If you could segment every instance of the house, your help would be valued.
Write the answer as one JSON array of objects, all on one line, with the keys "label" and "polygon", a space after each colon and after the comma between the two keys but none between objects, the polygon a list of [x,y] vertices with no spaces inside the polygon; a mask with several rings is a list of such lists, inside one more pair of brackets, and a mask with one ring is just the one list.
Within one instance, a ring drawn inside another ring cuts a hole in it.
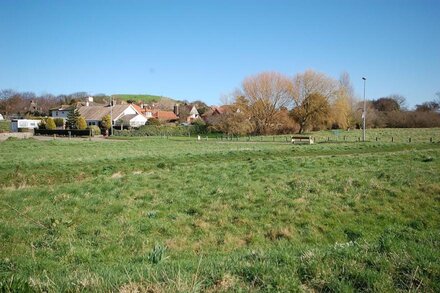
[{"label": "house", "polygon": [[26,129],[28,130],[38,128],[39,123],[40,125],[41,120],[21,119],[13,119],[11,122],[11,131],[13,132],[17,132],[21,129]]},{"label": "house", "polygon": [[88,97],[85,102],[77,102],[71,105],[62,105],[59,107],[50,109],[50,116],[54,118],[62,118],[65,122],[70,112],[81,107],[85,106],[89,107],[90,106],[103,106],[102,104],[96,103],[93,101],[93,97]]},{"label": "house", "polygon": [[62,118],[63,120],[67,120],[68,115],[72,110],[76,109],[76,105],[62,105],[59,107],[50,109],[50,116],[54,118]]},{"label": "house", "polygon": [[[95,125],[101,125],[102,118],[107,115],[111,115],[113,123],[113,125],[119,125],[129,126],[136,127],[141,125],[145,125],[145,123],[148,119],[144,116],[131,104],[125,104],[123,105],[117,105],[109,106],[111,105],[91,106],[83,106],[78,109],[80,115],[84,117],[86,121],[88,126]],[[128,115],[136,115],[125,118],[125,123],[123,117]],[[131,124],[135,125],[137,126],[132,126]]]},{"label": "house", "polygon": [[188,123],[191,123],[195,120],[201,118],[199,112],[198,112],[196,107],[192,105],[185,105],[181,106],[177,103],[174,107],[174,111],[175,115],[179,118],[181,122],[184,121]]},{"label": "house", "polygon": [[179,120],[179,119],[174,112],[170,111],[164,111],[158,110],[153,112],[152,116],[162,122],[174,122]]},{"label": "house", "polygon": [[0,114],[0,121],[4,120],[4,118],[2,114]]},{"label": "house", "polygon": [[227,108],[223,106],[219,107],[214,106],[201,115],[202,119],[206,122],[212,117],[218,116],[224,114],[227,110]]},{"label": "house", "polygon": [[130,114],[123,116],[117,120],[115,124],[116,126],[129,127],[139,127],[145,125],[148,120],[144,115],[138,114]]}]

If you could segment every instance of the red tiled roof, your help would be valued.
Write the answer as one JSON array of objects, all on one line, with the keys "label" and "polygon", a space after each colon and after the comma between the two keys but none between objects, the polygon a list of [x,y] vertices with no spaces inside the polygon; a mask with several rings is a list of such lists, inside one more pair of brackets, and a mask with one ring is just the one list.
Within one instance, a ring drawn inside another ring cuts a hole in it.
[{"label": "red tiled roof", "polygon": [[136,111],[139,111],[137,112],[141,114],[145,113],[144,109],[143,109],[139,106],[135,104],[132,104],[133,108],[134,107]]},{"label": "red tiled roof", "polygon": [[174,112],[170,111],[159,111],[161,110],[153,112],[153,117],[159,120],[165,120],[167,121],[178,120],[178,118],[175,114]]}]

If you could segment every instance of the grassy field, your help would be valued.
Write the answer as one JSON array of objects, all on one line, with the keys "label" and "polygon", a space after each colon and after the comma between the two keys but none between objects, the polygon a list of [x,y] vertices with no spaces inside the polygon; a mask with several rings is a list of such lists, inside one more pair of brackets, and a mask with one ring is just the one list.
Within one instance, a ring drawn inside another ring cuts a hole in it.
[{"label": "grassy field", "polygon": [[[139,138],[127,140],[108,140],[103,142],[58,140],[48,141],[25,140],[0,142],[0,291],[131,291],[167,292],[286,291],[417,291],[440,292],[440,133],[439,129],[425,130],[381,130],[384,136],[395,136],[397,141],[320,143],[313,145],[293,145],[279,141],[221,141],[214,139],[199,142],[188,138]],[[405,137],[418,137],[409,144]],[[314,133],[325,138],[330,133]],[[429,143],[429,137],[434,137],[434,143]]]}]

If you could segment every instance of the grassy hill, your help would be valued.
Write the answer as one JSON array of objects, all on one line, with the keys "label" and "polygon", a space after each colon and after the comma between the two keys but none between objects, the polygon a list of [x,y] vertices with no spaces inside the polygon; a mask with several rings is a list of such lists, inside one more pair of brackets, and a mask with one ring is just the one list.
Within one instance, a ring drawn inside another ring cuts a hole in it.
[{"label": "grassy hill", "polygon": [[125,101],[129,100],[133,100],[138,102],[142,101],[147,103],[150,102],[156,102],[160,100],[165,97],[163,97],[154,95],[140,94],[117,94],[113,95],[114,98]]},{"label": "grassy hill", "polygon": [[[440,143],[440,130],[401,131],[399,143],[387,141],[322,143],[311,145],[293,145],[280,141],[222,141],[214,139],[198,141],[193,138],[140,138],[129,140],[107,140],[102,142],[70,140],[39,141],[35,140],[5,141],[0,146],[0,291],[100,291],[145,292],[330,291],[344,292],[375,291],[380,292],[413,291],[440,292]],[[409,143],[403,139],[416,132],[419,138]],[[395,135],[389,130],[382,130],[384,137]],[[435,143],[428,142],[433,135]],[[320,133],[324,139],[329,134]]]}]

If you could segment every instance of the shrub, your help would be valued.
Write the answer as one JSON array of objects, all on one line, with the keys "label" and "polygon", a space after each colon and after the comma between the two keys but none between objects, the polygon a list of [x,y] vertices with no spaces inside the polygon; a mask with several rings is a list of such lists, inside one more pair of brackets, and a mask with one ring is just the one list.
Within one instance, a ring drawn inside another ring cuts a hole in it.
[{"label": "shrub", "polygon": [[106,114],[108,115],[103,116],[102,119],[102,127],[106,130],[111,128],[111,119],[110,115]]},{"label": "shrub", "polygon": [[151,118],[147,121],[146,125],[152,125],[157,126],[161,125],[161,122],[156,118]]},{"label": "shrub", "polygon": [[158,136],[162,135],[179,136],[187,136],[188,134],[192,135],[197,134],[195,126],[175,126],[163,125],[159,126],[153,125],[146,125],[138,128],[139,129],[125,130],[115,130],[115,135],[122,136]]},{"label": "shrub", "polygon": [[92,135],[94,136],[99,135],[101,134],[101,130],[98,126],[94,125],[92,125],[87,128],[89,129],[92,131]]},{"label": "shrub", "polygon": [[0,133],[5,132],[9,132],[10,130],[10,126],[11,128],[10,123],[11,125],[10,121],[0,121]]},{"label": "shrub", "polygon": [[203,134],[207,133],[208,128],[205,122],[201,119],[196,119],[195,121],[194,119],[193,126],[194,128],[196,133],[199,134]]},{"label": "shrub", "polygon": [[83,130],[87,128],[87,124],[85,118],[81,116],[80,118],[79,116],[78,123],[78,129]]},{"label": "shrub", "polygon": [[45,128],[49,130],[51,130],[56,129],[56,125],[55,124],[54,119],[49,117],[46,121],[46,123]]},{"label": "shrub", "polygon": [[52,120],[54,120],[56,127],[63,127],[64,125],[64,119],[60,118],[55,118]]}]

